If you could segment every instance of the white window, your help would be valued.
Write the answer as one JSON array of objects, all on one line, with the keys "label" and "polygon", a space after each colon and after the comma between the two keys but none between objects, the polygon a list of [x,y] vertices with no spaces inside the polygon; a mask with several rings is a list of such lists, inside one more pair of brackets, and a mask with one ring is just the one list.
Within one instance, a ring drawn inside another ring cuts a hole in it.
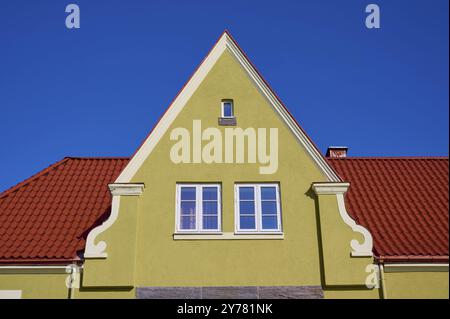
[{"label": "white window", "polygon": [[223,100],[222,103],[222,115],[221,113],[222,118],[233,118],[234,116],[234,110],[233,101],[231,100]]},{"label": "white window", "polygon": [[176,232],[219,232],[221,229],[221,200],[220,185],[216,184],[177,184],[176,195]]},{"label": "white window", "polygon": [[235,209],[236,213],[235,216],[236,232],[242,233],[251,232],[249,233],[259,232],[263,233],[272,232],[281,232],[281,214],[279,188],[278,184],[235,184],[235,191],[236,205]]}]

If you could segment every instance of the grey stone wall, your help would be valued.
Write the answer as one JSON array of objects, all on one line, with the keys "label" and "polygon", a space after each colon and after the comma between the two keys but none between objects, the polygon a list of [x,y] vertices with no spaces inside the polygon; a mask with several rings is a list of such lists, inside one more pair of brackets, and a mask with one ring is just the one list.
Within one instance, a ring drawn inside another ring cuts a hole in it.
[{"label": "grey stone wall", "polygon": [[136,290],[136,297],[139,299],[323,299],[323,291],[321,286],[226,286],[222,287],[138,287]]}]

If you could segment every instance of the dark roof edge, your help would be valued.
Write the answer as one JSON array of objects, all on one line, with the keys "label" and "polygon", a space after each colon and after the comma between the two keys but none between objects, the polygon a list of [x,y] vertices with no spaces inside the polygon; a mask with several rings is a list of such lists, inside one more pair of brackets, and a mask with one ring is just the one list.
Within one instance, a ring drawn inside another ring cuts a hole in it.
[{"label": "dark roof edge", "polygon": [[333,158],[327,158],[327,160],[449,160],[449,156],[359,156],[347,156],[349,157]]},{"label": "dark roof edge", "polygon": [[70,158],[66,157],[54,163],[42,170],[28,178],[7,189],[0,193],[0,198],[2,198],[7,195],[15,191],[21,187],[26,185],[31,182],[37,179],[43,175],[54,169],[64,163],[68,161]]},{"label": "dark roof edge", "polygon": [[403,256],[375,256],[375,260],[379,263],[438,263],[448,263],[449,261],[449,256],[435,256],[431,255],[425,256],[410,255],[407,255]]}]

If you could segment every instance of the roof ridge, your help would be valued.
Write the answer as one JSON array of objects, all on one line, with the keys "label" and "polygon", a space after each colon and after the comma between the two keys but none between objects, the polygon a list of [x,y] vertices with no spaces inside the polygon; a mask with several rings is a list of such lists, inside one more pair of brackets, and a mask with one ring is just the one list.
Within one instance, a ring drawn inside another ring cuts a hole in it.
[{"label": "roof ridge", "polygon": [[67,156],[64,158],[71,159],[77,159],[96,160],[101,160],[116,159],[120,159],[129,160],[130,158],[131,157],[123,156]]},{"label": "roof ridge", "polygon": [[11,193],[37,179],[43,175],[69,160],[75,159],[84,160],[129,160],[130,157],[101,157],[96,156],[92,157],[81,157],[67,156],[62,159],[48,166],[44,169],[31,176],[24,180],[14,185],[0,193],[0,199]]},{"label": "roof ridge", "polygon": [[54,169],[62,164],[66,162],[71,158],[69,157],[64,157],[63,159],[56,162],[50,165],[44,169],[24,180],[14,185],[0,193],[0,198],[2,198],[11,193],[37,179],[48,172]]}]

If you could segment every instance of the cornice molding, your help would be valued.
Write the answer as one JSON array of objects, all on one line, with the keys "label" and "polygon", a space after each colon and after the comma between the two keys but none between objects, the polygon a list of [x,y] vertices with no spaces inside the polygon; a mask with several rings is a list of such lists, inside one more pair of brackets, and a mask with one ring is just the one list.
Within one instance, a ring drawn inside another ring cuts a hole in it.
[{"label": "cornice molding", "polygon": [[123,184],[125,183],[113,183],[108,185],[109,188],[112,195],[113,196],[138,196],[142,194],[144,188],[144,184],[142,183],[135,183],[133,184],[129,183]]},{"label": "cornice molding", "polygon": [[318,195],[329,195],[342,194],[346,193],[350,185],[350,183],[346,182],[338,182],[324,183],[320,182],[322,183],[313,183],[312,186],[313,191]]}]

